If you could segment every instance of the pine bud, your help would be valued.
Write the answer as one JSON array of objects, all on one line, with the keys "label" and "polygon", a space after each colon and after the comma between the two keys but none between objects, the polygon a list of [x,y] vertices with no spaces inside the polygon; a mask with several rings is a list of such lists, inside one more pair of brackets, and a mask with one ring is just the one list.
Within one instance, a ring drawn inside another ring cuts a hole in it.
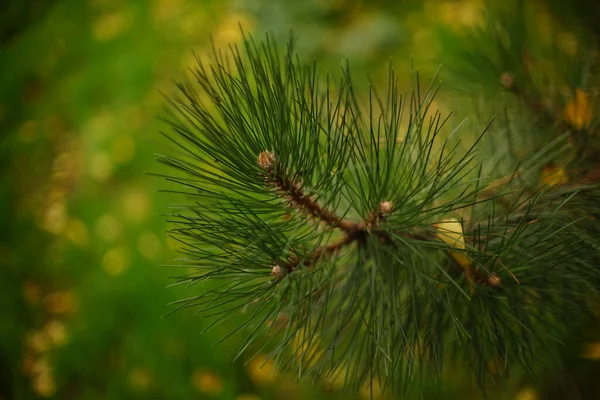
[{"label": "pine bud", "polygon": [[258,163],[261,168],[266,171],[268,171],[272,169],[274,164],[276,160],[275,154],[273,152],[267,151],[262,151],[258,156]]},{"label": "pine bud", "polygon": [[501,279],[494,273],[488,277],[488,284],[493,287],[499,287],[501,284]]},{"label": "pine bud", "polygon": [[277,280],[281,280],[286,275],[284,270],[281,266],[277,265],[275,265],[272,269],[271,275],[273,275],[276,279]]},{"label": "pine bud", "polygon": [[380,211],[385,214],[391,212],[393,208],[393,203],[390,201],[382,201],[384,202],[380,202],[379,207]]}]

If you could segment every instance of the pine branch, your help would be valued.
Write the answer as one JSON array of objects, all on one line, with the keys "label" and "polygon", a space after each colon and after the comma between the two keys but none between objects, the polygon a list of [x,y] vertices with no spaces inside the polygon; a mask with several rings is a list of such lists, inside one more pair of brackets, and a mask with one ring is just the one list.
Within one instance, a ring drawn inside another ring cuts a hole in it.
[{"label": "pine branch", "polygon": [[[305,211],[312,217],[325,223],[331,228],[341,229],[344,233],[343,238],[334,243],[317,247],[314,251],[303,258],[295,254],[289,257],[289,261],[282,266],[275,265],[271,271],[276,280],[280,280],[300,266],[313,267],[322,258],[332,256],[354,242],[363,243],[369,235],[374,235],[383,243],[389,245],[395,243],[390,235],[385,231],[377,229],[379,224],[393,209],[393,204],[389,201],[380,202],[378,212],[371,212],[368,220],[361,223],[356,223],[337,216],[322,207],[315,201],[305,194],[300,184],[291,181],[283,175],[281,166],[277,166],[277,157],[273,152],[263,151],[258,156],[258,164],[263,171],[266,185],[273,188],[284,198],[288,199],[293,206],[301,211]],[[467,258],[464,254],[449,250],[445,253],[457,268],[462,271],[471,285],[471,293],[476,285],[498,287],[501,281],[495,274],[487,274],[482,271],[473,271]],[[426,241],[438,241],[439,237],[402,232],[394,232],[394,234],[408,239]]]},{"label": "pine branch", "polygon": [[[233,46],[227,58],[216,49],[214,66],[199,65],[193,73],[199,88],[179,83],[180,95],[172,100],[171,132],[166,135],[178,151],[159,159],[178,174],[165,176],[189,199],[170,217],[176,228],[171,232],[184,244],[181,261],[187,272],[175,280],[200,293],[176,303],[177,309],[193,310],[212,320],[208,327],[234,319],[237,326],[232,333],[247,333],[240,341],[240,351],[269,349],[279,369],[294,369],[298,374],[315,378],[344,370],[354,391],[379,379],[383,388],[405,391],[416,375],[438,377],[447,357],[467,363],[483,386],[489,377],[490,359],[530,368],[532,360],[555,349],[556,339],[568,334],[569,322],[584,321],[599,290],[600,274],[597,268],[598,238],[588,232],[597,188],[585,190],[586,196],[579,196],[578,188],[556,187],[525,197],[529,190],[518,180],[508,179],[514,193],[505,193],[502,181],[486,185],[476,153],[483,134],[461,154],[460,135],[444,126],[449,119],[430,109],[437,90],[436,82],[423,92],[417,80],[407,96],[399,90],[392,68],[384,94],[370,86],[366,96],[359,97],[346,65],[335,88],[328,75],[321,81],[315,62],[307,66],[298,60],[291,45],[282,57],[271,38],[259,44],[245,37],[242,51]],[[467,208],[470,212],[467,231],[457,217]],[[500,194],[511,206],[500,207]]]},{"label": "pine branch", "polygon": [[[584,139],[592,134],[587,128],[575,126],[574,124],[564,117],[564,113],[561,110],[553,109],[544,106],[542,99],[537,97],[531,93],[526,93],[508,73],[504,73],[501,78],[501,83],[504,88],[520,100],[522,104],[526,107],[544,124],[549,127],[556,127],[557,131],[569,132],[569,138],[577,150],[577,159],[581,158],[588,149],[585,148],[586,141]],[[594,155],[590,157],[593,161],[596,156]]]},{"label": "pine branch", "polygon": [[273,275],[278,279],[282,279],[285,275],[290,273],[302,265],[304,267],[313,267],[317,262],[323,258],[333,256],[347,246],[358,240],[360,231],[347,233],[343,238],[331,244],[320,246],[313,252],[303,259],[296,255],[292,255],[289,261],[284,266],[282,271],[281,267],[275,266]]}]

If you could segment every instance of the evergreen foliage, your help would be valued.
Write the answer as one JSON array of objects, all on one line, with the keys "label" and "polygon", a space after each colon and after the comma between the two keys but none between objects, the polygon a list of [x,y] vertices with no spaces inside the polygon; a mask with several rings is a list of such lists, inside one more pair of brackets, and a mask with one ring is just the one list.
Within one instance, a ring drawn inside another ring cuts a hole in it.
[{"label": "evergreen foliage", "polygon": [[247,36],[241,48],[215,49],[211,65],[198,60],[191,82],[178,83],[179,95],[171,100],[168,138],[175,150],[158,158],[175,172],[165,176],[187,200],[174,208],[169,218],[174,225],[171,234],[184,245],[179,265],[186,271],[173,279],[195,293],[175,304],[175,309],[198,313],[211,319],[210,327],[242,314],[247,318],[231,334],[241,334],[238,356],[246,351],[267,351],[280,369],[294,369],[299,377],[340,376],[356,392],[365,384],[401,392],[410,389],[419,377],[435,381],[450,365],[471,369],[480,384],[505,379],[511,370],[522,369],[535,376],[535,361],[542,355],[553,354],[575,326],[589,318],[596,306],[598,283],[598,241],[593,216],[598,189],[594,182],[573,182],[539,177],[557,155],[566,154],[567,132],[541,144],[499,176],[479,152],[487,131],[466,140],[460,125],[449,127],[450,118],[432,109],[438,86],[437,78],[424,90],[415,72],[412,88],[402,92],[392,67],[384,90],[370,86],[363,91],[354,85],[348,64],[343,65],[339,79],[320,71],[316,62],[304,63],[295,53],[292,39],[283,55],[271,37],[259,42]]}]

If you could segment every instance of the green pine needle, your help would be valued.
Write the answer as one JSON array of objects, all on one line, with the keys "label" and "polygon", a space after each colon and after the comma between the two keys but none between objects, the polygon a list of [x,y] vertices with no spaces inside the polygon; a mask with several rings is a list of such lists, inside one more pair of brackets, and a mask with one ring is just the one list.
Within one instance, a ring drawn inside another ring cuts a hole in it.
[{"label": "green pine needle", "polygon": [[[598,193],[598,188],[563,188],[538,191],[511,180],[491,194],[476,152],[483,134],[462,153],[459,130],[447,127],[449,119],[430,108],[439,85],[435,82],[422,94],[417,79],[408,93],[401,92],[392,67],[384,92],[370,85],[364,96],[358,95],[346,64],[337,80],[320,72],[316,63],[303,64],[295,54],[292,39],[283,55],[271,37],[261,42],[246,36],[242,47],[231,46],[228,51],[215,50],[210,66],[199,61],[193,72],[194,83],[178,83],[179,95],[171,99],[170,131],[165,135],[176,149],[158,158],[175,172],[163,176],[179,188],[187,203],[174,207],[168,218],[175,225],[170,234],[183,244],[181,264],[186,273],[173,279],[195,294],[174,304],[174,311],[184,310],[205,315],[211,327],[233,319],[238,327],[222,340],[241,333],[239,353],[267,351],[280,369],[293,369],[301,380],[344,375],[347,386],[356,391],[374,382],[398,392],[410,389],[417,379],[436,379],[449,364],[469,368],[482,385],[519,367],[532,372],[537,355],[552,351],[571,328],[590,314],[598,292],[597,237],[587,233],[588,215],[579,207]],[[450,218],[465,219],[463,247],[443,242],[435,225]],[[543,156],[539,152],[523,165],[533,164]]]}]

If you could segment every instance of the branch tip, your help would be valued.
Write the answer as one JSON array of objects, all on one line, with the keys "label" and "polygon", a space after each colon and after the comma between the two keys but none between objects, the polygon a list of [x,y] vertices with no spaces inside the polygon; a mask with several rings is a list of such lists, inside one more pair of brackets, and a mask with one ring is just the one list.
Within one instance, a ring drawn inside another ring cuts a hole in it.
[{"label": "branch tip", "polygon": [[272,269],[271,274],[278,281],[284,278],[286,274],[285,270],[280,266],[279,265],[275,265]]},{"label": "branch tip", "polygon": [[271,151],[262,151],[258,156],[257,160],[259,165],[263,170],[268,171],[272,169],[276,161],[276,157],[275,154]]},{"label": "branch tip", "polygon": [[393,203],[390,201],[383,201],[379,203],[379,208],[381,213],[386,214],[390,213],[393,209]]},{"label": "branch tip", "polygon": [[488,285],[494,287],[499,287],[501,284],[501,280],[499,276],[497,274],[493,273],[488,277],[487,281]]}]

